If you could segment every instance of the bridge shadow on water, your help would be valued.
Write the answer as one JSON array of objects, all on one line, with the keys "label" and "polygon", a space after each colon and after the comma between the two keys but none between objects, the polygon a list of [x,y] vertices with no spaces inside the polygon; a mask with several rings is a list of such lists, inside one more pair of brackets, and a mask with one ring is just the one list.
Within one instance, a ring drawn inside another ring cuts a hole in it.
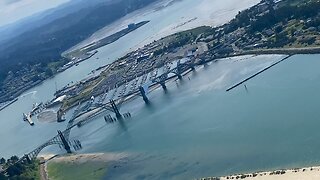
[{"label": "bridge shadow on water", "polygon": [[156,110],[156,108],[153,102],[149,101],[147,102],[149,103],[145,103],[145,108],[151,113],[155,112]]},{"label": "bridge shadow on water", "polygon": [[210,68],[211,64],[205,63],[204,65],[203,63],[203,68],[204,70],[208,70]]},{"label": "bridge shadow on water", "polygon": [[166,103],[169,103],[173,101],[174,95],[175,94],[174,90],[172,91],[171,91],[167,89],[168,90],[165,90],[162,97],[160,97],[164,99],[162,100]]},{"label": "bridge shadow on water", "polygon": [[181,85],[177,87],[182,87],[183,86],[187,83],[185,79],[186,78],[188,77],[183,77],[181,80],[180,78],[177,82]]},{"label": "bridge shadow on water", "polygon": [[89,134],[86,135],[86,137],[90,137],[102,131],[102,129],[106,128],[106,127],[109,125],[105,124],[95,130]]},{"label": "bridge shadow on water", "polygon": [[126,119],[123,118],[119,118],[118,121],[121,129],[126,132],[128,131],[128,128],[124,120]]}]

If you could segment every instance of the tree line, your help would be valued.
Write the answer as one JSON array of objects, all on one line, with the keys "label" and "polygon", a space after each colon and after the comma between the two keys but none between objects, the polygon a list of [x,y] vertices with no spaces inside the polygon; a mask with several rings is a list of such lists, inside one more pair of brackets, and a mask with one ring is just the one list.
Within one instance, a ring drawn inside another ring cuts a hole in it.
[{"label": "tree line", "polygon": [[35,160],[31,160],[30,162],[24,161],[18,162],[20,157],[16,156],[13,156],[6,160],[3,156],[0,160],[0,167],[7,171],[0,173],[0,180],[32,180],[39,179],[39,161]]}]

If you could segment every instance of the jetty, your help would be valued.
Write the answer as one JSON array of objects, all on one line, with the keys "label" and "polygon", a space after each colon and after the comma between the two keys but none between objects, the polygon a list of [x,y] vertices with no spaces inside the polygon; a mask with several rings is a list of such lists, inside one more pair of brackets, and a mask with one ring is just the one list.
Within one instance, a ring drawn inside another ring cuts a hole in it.
[{"label": "jetty", "polygon": [[[269,66],[261,70],[249,77],[245,79],[230,87],[226,90],[227,92],[230,91],[235,88],[239,86],[253,78],[269,69],[278,64],[284,61],[292,56],[293,55],[288,55],[288,56],[277,62],[272,64]],[[247,89],[246,85],[245,88]]]}]

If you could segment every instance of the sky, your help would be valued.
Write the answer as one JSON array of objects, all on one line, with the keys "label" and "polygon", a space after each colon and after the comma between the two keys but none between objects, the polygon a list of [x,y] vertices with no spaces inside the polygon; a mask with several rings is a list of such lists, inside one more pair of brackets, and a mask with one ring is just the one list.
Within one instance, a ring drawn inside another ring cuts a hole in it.
[{"label": "sky", "polygon": [[53,8],[57,6],[67,2],[71,0],[0,0],[0,26],[5,26],[5,25],[13,23],[21,19],[39,12],[44,11],[48,9]]}]

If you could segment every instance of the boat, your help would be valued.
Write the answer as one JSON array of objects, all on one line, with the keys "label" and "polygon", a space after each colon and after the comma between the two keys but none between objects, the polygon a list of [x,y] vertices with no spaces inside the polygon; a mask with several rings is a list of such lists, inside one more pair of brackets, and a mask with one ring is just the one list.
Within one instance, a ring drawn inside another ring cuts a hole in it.
[{"label": "boat", "polygon": [[34,123],[31,118],[31,114],[30,113],[28,114],[23,113],[23,119],[24,121],[28,121],[28,123],[32,126],[34,126]]}]

